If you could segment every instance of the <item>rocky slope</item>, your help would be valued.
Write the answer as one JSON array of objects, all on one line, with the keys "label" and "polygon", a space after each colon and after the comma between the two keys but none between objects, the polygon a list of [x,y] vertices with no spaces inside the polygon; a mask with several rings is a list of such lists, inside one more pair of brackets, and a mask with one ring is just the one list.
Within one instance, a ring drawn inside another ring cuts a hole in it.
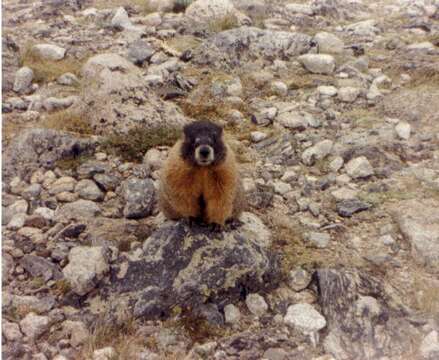
[{"label": "rocky slope", "polygon": [[[435,0],[313,0],[309,1],[257,0],[60,0],[40,1],[4,0],[3,6],[3,126],[2,261],[3,289],[2,354],[5,359],[247,359],[378,360],[438,359],[439,353],[439,2]],[[222,123],[240,161],[249,207],[238,222],[219,234],[206,226],[167,222],[158,211],[156,199],[158,171],[184,123],[203,118]]]}]

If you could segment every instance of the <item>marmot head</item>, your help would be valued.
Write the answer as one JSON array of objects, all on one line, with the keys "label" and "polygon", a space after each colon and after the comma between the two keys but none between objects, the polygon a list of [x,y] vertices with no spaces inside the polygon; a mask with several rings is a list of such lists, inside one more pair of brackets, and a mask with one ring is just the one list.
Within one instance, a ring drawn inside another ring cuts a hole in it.
[{"label": "marmot head", "polygon": [[183,130],[184,138],[181,151],[183,159],[196,166],[202,166],[217,165],[224,160],[226,153],[226,148],[223,141],[223,128],[209,121],[197,121],[185,126]]}]

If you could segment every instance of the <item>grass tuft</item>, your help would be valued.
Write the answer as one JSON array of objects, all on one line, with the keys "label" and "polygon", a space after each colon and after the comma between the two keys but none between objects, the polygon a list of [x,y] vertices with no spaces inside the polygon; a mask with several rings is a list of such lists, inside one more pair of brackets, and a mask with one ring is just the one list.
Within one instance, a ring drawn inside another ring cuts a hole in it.
[{"label": "grass tuft", "polygon": [[70,132],[79,134],[84,135],[92,135],[94,132],[90,124],[84,115],[72,112],[71,110],[62,110],[50,114],[46,116],[42,123],[42,127],[58,130]]},{"label": "grass tuft", "polygon": [[217,33],[223,31],[229,30],[235,28],[239,26],[239,24],[238,20],[236,16],[232,14],[229,14],[219,19],[217,19],[213,21],[208,24],[208,30],[213,33]]}]

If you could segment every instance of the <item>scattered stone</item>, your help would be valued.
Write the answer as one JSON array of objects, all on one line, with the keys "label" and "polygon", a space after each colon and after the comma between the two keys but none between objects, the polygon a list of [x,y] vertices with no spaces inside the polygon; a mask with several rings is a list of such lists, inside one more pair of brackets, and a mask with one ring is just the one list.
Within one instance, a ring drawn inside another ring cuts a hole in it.
[{"label": "scattered stone", "polygon": [[93,360],[110,360],[114,359],[118,356],[116,350],[112,347],[106,347],[94,351],[93,354]]},{"label": "scattered stone", "polygon": [[326,86],[322,85],[317,88],[318,93],[323,96],[333,97],[333,96],[337,95],[338,91],[336,87],[332,86]]},{"label": "scattered stone", "polygon": [[288,88],[287,85],[283,82],[279,81],[275,81],[271,83],[271,89],[274,94],[280,96],[286,96],[288,92]]},{"label": "scattered stone", "polygon": [[25,93],[30,87],[32,83],[33,77],[34,75],[33,70],[28,67],[22,67],[16,72],[15,77],[14,83],[13,90],[18,93]]},{"label": "scattered stone", "polygon": [[288,355],[286,351],[284,349],[280,348],[270,348],[266,350],[263,355],[263,358],[269,360],[286,360],[288,359]]},{"label": "scattered stone", "polygon": [[437,358],[439,355],[439,336],[437,331],[433,330],[424,338],[421,344],[420,348],[420,352],[424,359],[432,360],[433,359]]},{"label": "scattered stone", "polygon": [[147,216],[151,214],[153,205],[155,197],[155,189],[153,183],[150,179],[141,179],[133,178],[126,181],[123,185],[123,192],[126,203],[123,212],[125,217],[134,219],[137,218],[142,218]]},{"label": "scattered stone", "polygon": [[141,65],[146,61],[147,61],[153,56],[155,51],[149,43],[143,40],[138,40],[134,42],[128,47],[128,59],[137,65]]},{"label": "scattered stone", "polygon": [[84,179],[85,180],[81,180],[76,184],[75,188],[75,192],[77,192],[81,198],[88,200],[97,201],[102,201],[104,198],[104,194],[92,180]]},{"label": "scattered stone", "polygon": [[324,32],[320,32],[315,35],[314,40],[318,44],[319,53],[336,54],[344,52],[344,45],[343,41],[336,36],[330,33]]},{"label": "scattered stone", "polygon": [[55,45],[49,44],[37,44],[32,47],[31,51],[36,55],[42,58],[42,59],[49,60],[57,61],[63,59],[65,55],[66,50],[65,49]]},{"label": "scattered stone", "polygon": [[9,341],[16,341],[21,340],[23,336],[20,330],[19,325],[8,321],[4,319],[3,318],[2,325],[2,333],[5,338]]},{"label": "scattered stone", "polygon": [[133,26],[127,12],[126,11],[123,7],[119,7],[116,11],[115,15],[114,16],[111,21],[111,24],[114,28],[123,30],[132,28]]},{"label": "scattered stone", "polygon": [[326,326],[326,321],[324,317],[311,305],[306,303],[299,303],[288,307],[287,312],[284,318],[284,322],[288,325],[292,327],[297,328],[305,334],[310,334],[318,331],[322,329]]},{"label": "scattered stone", "polygon": [[333,73],[335,69],[335,60],[333,56],[325,54],[306,54],[298,57],[297,60],[309,71],[313,73],[320,74],[324,74],[329,75]]},{"label": "scattered stone", "polygon": [[419,262],[437,268],[439,264],[439,205],[438,201],[431,199],[419,200],[414,199],[399,202],[393,206],[392,211],[403,235],[411,245],[412,257]]},{"label": "scattered stone", "polygon": [[37,339],[47,331],[49,330],[50,324],[49,317],[45,316],[40,316],[34,313],[35,312],[31,312],[26,315],[24,319],[20,321],[20,326],[21,330],[25,335],[34,340]]},{"label": "scattered stone", "polygon": [[285,5],[286,12],[287,11],[292,13],[296,13],[311,16],[315,13],[314,12],[311,6],[306,4],[294,3],[289,3]]},{"label": "scattered stone", "polygon": [[359,95],[360,93],[360,89],[352,87],[343,87],[338,90],[338,99],[343,102],[351,103],[355,101]]},{"label": "scattered stone", "polygon": [[301,291],[305,289],[310,284],[311,280],[311,274],[307,271],[301,268],[297,268],[289,272],[288,282],[289,286],[295,291]]},{"label": "scattered stone", "polygon": [[241,317],[241,315],[240,311],[236,306],[232,304],[229,304],[224,307],[224,311],[225,321],[227,324],[233,324],[238,323]]},{"label": "scattered stone", "polygon": [[69,282],[74,292],[81,296],[85,295],[93,289],[109,270],[108,255],[103,247],[94,247],[79,246],[72,248],[69,254],[69,264],[62,270],[65,277]]},{"label": "scattered stone", "polygon": [[90,335],[89,331],[86,326],[82,321],[75,321],[67,320],[63,322],[63,331],[68,335],[70,339],[70,343],[72,347],[76,348],[85,343],[88,339]]},{"label": "scattered stone", "polygon": [[208,23],[221,20],[227,17],[233,16],[237,11],[230,0],[198,0],[192,2],[188,7],[185,12],[186,17],[191,20],[197,23]]},{"label": "scattered stone", "polygon": [[58,280],[62,278],[62,274],[58,266],[52,262],[46,259],[39,256],[25,254],[20,260],[20,265],[29,273],[34,277],[42,277],[46,283],[50,279]]},{"label": "scattered stone", "polygon": [[272,185],[274,186],[274,190],[277,194],[284,195],[290,191],[292,190],[292,188],[290,184],[281,181],[277,181]]},{"label": "scattered stone", "polygon": [[359,179],[366,178],[374,174],[374,172],[373,168],[366,157],[362,156],[358,157],[350,160],[345,166],[346,171],[349,176],[354,179]]},{"label": "scattered stone", "polygon": [[348,200],[343,200],[337,203],[336,207],[338,215],[345,217],[350,217],[355,213],[362,211],[367,210],[371,207],[371,205],[367,203],[357,199],[352,199]]},{"label": "scattered stone", "polygon": [[257,316],[261,316],[265,314],[268,310],[268,306],[263,297],[258,294],[254,293],[252,294],[247,295],[245,302],[246,302],[247,307],[251,313]]},{"label": "scattered stone", "polygon": [[100,208],[95,202],[88,200],[84,200],[80,199],[75,201],[71,203],[66,204],[58,208],[55,213],[55,219],[89,219],[93,218],[101,212]]},{"label": "scattered stone", "polygon": [[333,145],[333,142],[330,140],[323,140],[305,150],[302,154],[302,162],[306,165],[310,166],[314,164],[316,160],[317,161],[323,159],[331,153]]},{"label": "scattered stone", "polygon": [[334,172],[338,172],[342,167],[344,163],[344,161],[342,157],[340,156],[336,156],[329,164],[329,169]]},{"label": "scattered stone", "polygon": [[55,195],[62,192],[73,192],[77,181],[72,177],[65,176],[58,179],[53,183],[52,184],[49,189],[49,193],[52,195]]},{"label": "scattered stone", "polygon": [[330,239],[330,235],[326,233],[316,232],[312,232],[307,235],[307,240],[314,246],[318,248],[325,248],[328,246]]},{"label": "scattered stone", "polygon": [[63,74],[57,78],[57,83],[61,85],[70,86],[74,86],[79,84],[79,80],[75,74],[71,73],[65,73]]},{"label": "scattered stone", "polygon": [[262,132],[258,131],[252,131],[250,135],[252,141],[256,143],[261,141],[267,138],[268,136],[268,135]]},{"label": "scattered stone", "polygon": [[400,121],[395,127],[395,130],[399,138],[403,139],[404,140],[408,140],[410,137],[411,131],[411,127],[409,123]]}]

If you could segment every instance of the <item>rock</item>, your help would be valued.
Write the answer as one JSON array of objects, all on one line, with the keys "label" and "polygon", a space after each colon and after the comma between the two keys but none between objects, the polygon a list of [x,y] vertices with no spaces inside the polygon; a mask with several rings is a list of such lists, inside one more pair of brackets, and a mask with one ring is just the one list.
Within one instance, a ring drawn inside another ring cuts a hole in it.
[{"label": "rock", "polygon": [[120,183],[120,179],[119,177],[114,175],[101,174],[97,174],[93,176],[94,181],[102,188],[106,191],[112,191],[116,189],[116,188]]},{"label": "rock", "polygon": [[73,95],[63,98],[49,97],[43,101],[43,107],[48,111],[60,110],[65,109],[73,105],[73,104],[78,101],[79,97]]},{"label": "rock", "polygon": [[93,360],[111,360],[117,357],[118,356],[116,350],[112,347],[106,347],[94,351],[93,354]]},{"label": "rock", "polygon": [[333,73],[335,69],[335,60],[333,56],[325,54],[305,54],[298,57],[297,59],[306,69],[312,73],[329,75]]},{"label": "rock", "polygon": [[318,86],[317,90],[320,95],[323,96],[332,97],[336,95],[337,95],[338,91],[336,87],[332,86],[327,86],[321,85],[323,86]]},{"label": "rock", "polygon": [[48,221],[53,221],[55,215],[55,211],[51,209],[44,207],[39,207],[34,211],[34,215],[38,215],[42,217]]},{"label": "rock", "polygon": [[344,45],[343,41],[336,36],[330,33],[324,32],[318,32],[314,37],[314,41],[318,44],[319,53],[336,54],[344,52]]},{"label": "rock", "polygon": [[126,203],[123,213],[126,218],[142,218],[147,216],[151,214],[155,198],[155,189],[153,183],[150,179],[139,179],[133,178],[126,181],[123,185],[123,192]]},{"label": "rock", "polygon": [[420,352],[424,359],[434,359],[438,357],[439,355],[439,336],[437,331],[433,330],[424,338],[421,344],[420,348]]},{"label": "rock", "polygon": [[208,342],[201,345],[194,346],[193,351],[198,354],[204,358],[208,358],[214,352],[216,347],[217,347],[217,342],[214,341]]},{"label": "rock", "polygon": [[330,235],[326,233],[314,232],[312,232],[307,235],[307,240],[314,246],[318,248],[325,248],[327,247],[330,240]]},{"label": "rock", "polygon": [[224,307],[224,311],[225,321],[227,324],[235,324],[239,322],[241,317],[241,315],[240,311],[236,306],[232,304],[229,304]]},{"label": "rock", "polygon": [[311,147],[305,150],[302,154],[302,161],[304,164],[309,166],[314,164],[316,160],[317,161],[323,159],[331,153],[333,145],[332,141],[327,139],[319,142]]},{"label": "rock", "polygon": [[25,199],[30,200],[34,200],[38,198],[41,192],[42,188],[40,184],[32,184],[24,189],[22,193],[22,195]]},{"label": "rock", "polygon": [[29,273],[34,277],[42,277],[46,283],[50,279],[58,280],[62,278],[62,274],[59,267],[55,264],[48,260],[39,256],[25,254],[20,260],[20,265]]},{"label": "rock", "polygon": [[76,172],[81,179],[88,178],[90,178],[97,174],[101,174],[104,173],[109,170],[109,167],[104,162],[96,160],[90,160],[81,164],[76,170]]},{"label": "rock", "polygon": [[305,334],[310,334],[318,331],[322,329],[326,326],[326,321],[324,317],[311,305],[307,303],[299,303],[288,307],[287,312],[284,318],[284,322],[288,325],[292,327],[296,328]]},{"label": "rock", "polygon": [[374,102],[382,97],[383,95],[379,89],[375,84],[372,84],[369,89],[366,95],[366,97],[369,101],[370,102]]},{"label": "rock", "polygon": [[350,199],[348,200],[343,200],[338,202],[336,206],[337,212],[340,216],[346,217],[350,217],[355,213],[362,211],[367,210],[371,207],[371,205],[367,203],[357,199]]},{"label": "rock", "polygon": [[305,53],[310,49],[311,41],[311,37],[305,34],[280,31],[275,31],[244,26],[237,29],[223,31],[214,35],[202,43],[194,52],[194,62],[203,65],[208,65],[216,67],[235,67],[252,59],[261,57],[265,59],[289,59],[295,56]]},{"label": "rock", "polygon": [[376,21],[372,19],[370,20],[366,20],[351,24],[345,27],[345,31],[357,36],[371,37],[375,38],[375,34],[379,33],[379,29],[376,26]]},{"label": "rock", "polygon": [[415,43],[411,44],[406,47],[408,51],[425,52],[423,51],[427,52],[435,49],[435,46],[430,42],[426,41],[426,42]]},{"label": "rock", "polygon": [[258,294],[255,293],[247,295],[245,302],[246,302],[247,307],[252,314],[256,316],[260,316],[264,315],[267,311],[268,310],[268,306],[263,297]]},{"label": "rock", "polygon": [[69,336],[71,346],[75,348],[83,344],[88,340],[90,335],[89,331],[86,326],[82,321],[75,321],[67,320],[62,323],[63,328],[63,332]]},{"label": "rock", "polygon": [[314,12],[311,6],[310,5],[295,3],[289,3],[285,5],[285,9],[287,12],[302,14],[310,16],[314,14]]},{"label": "rock", "polygon": [[64,205],[60,207],[58,207],[55,213],[55,218],[59,220],[64,219],[89,219],[93,218],[101,212],[99,206],[95,203],[91,201],[87,200],[83,200],[81,199]]},{"label": "rock", "polygon": [[295,291],[301,291],[308,287],[311,281],[311,274],[305,270],[301,268],[297,268],[289,272],[288,281],[288,285]]},{"label": "rock", "polygon": [[31,52],[36,55],[45,60],[49,60],[56,61],[61,60],[64,58],[66,50],[65,49],[55,45],[49,44],[36,44],[38,45],[34,45],[31,49]]},{"label": "rock", "polygon": [[92,180],[85,179],[78,182],[75,187],[75,192],[77,192],[81,198],[88,200],[97,201],[102,201],[104,198],[104,194]]},{"label": "rock", "polygon": [[25,335],[34,340],[39,338],[42,335],[49,329],[50,325],[49,317],[45,316],[39,316],[32,312],[31,312],[26,315],[24,319],[20,321],[20,326],[21,330]]},{"label": "rock", "polygon": [[269,360],[287,360],[288,358],[288,354],[284,349],[280,348],[270,348],[266,350],[263,355],[263,358]]},{"label": "rock", "polygon": [[185,12],[186,17],[197,24],[204,23],[209,23],[221,20],[229,16],[234,16],[237,12],[233,5],[231,1],[227,0],[196,0],[191,3],[187,8]]},{"label": "rock", "polygon": [[433,199],[418,200],[414,199],[399,202],[392,207],[392,212],[401,232],[406,240],[411,244],[411,250],[413,258],[419,262],[425,264],[434,268],[438,268],[439,252],[439,202]]},{"label": "rock", "polygon": [[111,21],[111,26],[117,29],[128,29],[133,27],[133,26],[126,11],[123,7],[119,7],[116,11],[115,15],[114,16]]},{"label": "rock", "polygon": [[399,138],[403,139],[404,140],[408,140],[410,137],[411,131],[411,127],[409,123],[400,121],[395,127],[395,130]]},{"label": "rock", "polygon": [[28,90],[32,83],[33,77],[34,75],[33,70],[28,67],[21,67],[16,73],[13,88],[14,91],[18,93],[24,93]]},{"label": "rock", "polygon": [[105,275],[109,271],[108,256],[104,248],[102,247],[94,247],[78,246],[71,249],[68,257],[69,261],[68,265],[62,270],[65,277],[69,282],[74,292],[78,295],[82,296],[90,292]]},{"label": "rock", "polygon": [[268,135],[262,132],[258,131],[252,131],[250,135],[251,140],[256,143],[261,141],[267,138],[268,136]]},{"label": "rock", "polygon": [[137,40],[129,45],[128,50],[128,59],[137,65],[141,65],[152,57],[155,51],[149,43],[143,40]]},{"label": "rock", "polygon": [[24,227],[17,231],[17,234],[26,238],[30,240],[32,243],[37,244],[42,244],[46,243],[47,239],[42,232],[42,230],[40,229],[29,227]]},{"label": "rock", "polygon": [[143,244],[143,253],[135,260],[118,264],[119,274],[110,287],[113,298],[118,299],[123,294],[134,301],[134,315],[149,318],[155,318],[169,313],[171,308],[175,306],[198,308],[208,296],[212,304],[216,302],[237,300],[243,287],[251,293],[259,291],[278,283],[278,260],[269,250],[271,240],[269,231],[254,214],[244,213],[239,220],[243,223],[235,229],[221,232],[212,232],[204,226],[194,224],[190,227],[183,221],[164,225],[151,235]]},{"label": "rock", "polygon": [[292,188],[290,184],[281,181],[277,181],[273,184],[274,190],[275,192],[281,195],[283,195],[287,193],[292,190]]},{"label": "rock", "polygon": [[51,195],[55,195],[62,192],[72,192],[75,188],[75,186],[77,182],[73,177],[65,176],[58,179],[50,185],[49,192]]},{"label": "rock", "polygon": [[21,340],[23,336],[20,330],[19,325],[8,321],[4,319],[3,318],[2,325],[2,333],[5,338],[9,341],[16,341]]},{"label": "rock", "polygon": [[17,230],[23,227],[25,223],[27,216],[25,213],[20,213],[22,214],[17,214],[13,215],[9,222],[7,224],[6,228],[12,230]]},{"label": "rock", "polygon": [[337,359],[349,359],[357,358],[358,354],[367,354],[371,358],[381,358],[385,356],[402,356],[413,346],[408,343],[417,333],[406,318],[407,311],[397,292],[379,278],[371,273],[345,269],[322,268],[317,270],[315,277],[320,292],[319,303],[327,322],[327,334],[323,343],[325,352],[331,354]]},{"label": "rock", "polygon": [[338,99],[343,102],[351,103],[355,101],[359,95],[361,91],[357,88],[351,87],[343,87],[338,90]]},{"label": "rock", "polygon": [[275,81],[271,83],[271,90],[275,95],[282,96],[286,96],[288,92],[288,88],[286,84],[284,82],[280,81]]},{"label": "rock", "polygon": [[79,80],[75,74],[71,73],[68,72],[63,74],[57,78],[57,83],[61,85],[72,86],[78,85],[79,84]]},{"label": "rock", "polygon": [[[97,134],[108,134],[108,130],[118,133],[126,133],[131,129],[140,127],[151,128],[163,127],[180,128],[188,121],[177,106],[173,103],[161,100],[154,92],[150,91],[139,68],[119,55],[111,53],[104,53],[90,57],[81,69],[82,77],[86,79],[87,85],[81,97],[81,101],[76,104],[74,110],[81,112],[86,112],[91,125],[95,130]],[[165,65],[178,68],[178,59],[173,59],[171,64]],[[137,105],[143,103],[142,108]]]},{"label": "rock", "polygon": [[374,174],[374,170],[368,160],[365,156],[361,156],[350,160],[345,166],[346,171],[349,176],[354,179],[357,179],[366,178]]},{"label": "rock", "polygon": [[92,149],[95,144],[91,139],[87,138],[81,139],[70,134],[48,129],[36,129],[24,130],[16,137],[12,140],[10,144],[5,150],[3,161],[3,176],[8,178],[18,174],[24,177],[30,176],[38,168],[52,169],[56,166],[56,161],[65,158],[74,157],[86,153]]},{"label": "rock", "polygon": [[296,111],[283,111],[276,117],[276,121],[286,128],[300,130],[304,130],[308,127],[309,123],[309,114],[300,113]]},{"label": "rock", "polygon": [[342,157],[340,156],[336,156],[329,164],[329,169],[334,172],[338,172],[342,167],[344,163],[344,161]]},{"label": "rock", "polygon": [[153,148],[148,150],[145,154],[143,159],[143,163],[146,165],[153,171],[159,170],[162,166],[165,157],[163,153],[156,149]]}]

